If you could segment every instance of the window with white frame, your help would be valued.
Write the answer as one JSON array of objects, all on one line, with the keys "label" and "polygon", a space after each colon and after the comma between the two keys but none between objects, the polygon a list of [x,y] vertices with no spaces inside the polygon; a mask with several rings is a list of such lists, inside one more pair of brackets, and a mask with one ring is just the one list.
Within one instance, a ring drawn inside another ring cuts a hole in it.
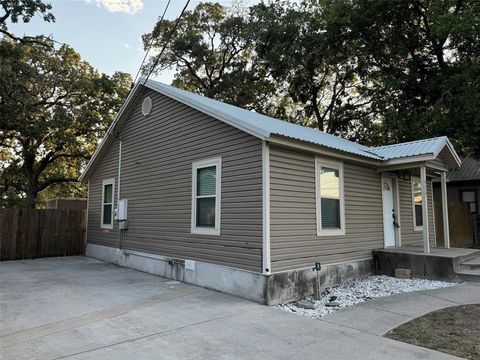
[{"label": "window with white frame", "polygon": [[316,180],[317,233],[318,236],[327,235],[341,235],[345,234],[344,203],[343,178],[343,164],[342,162],[325,159],[317,157],[315,162]]},{"label": "window with white frame", "polygon": [[422,203],[423,199],[421,182],[419,178],[412,177],[411,183],[412,185],[412,196],[413,212],[414,230],[422,230],[423,226],[423,216]]},{"label": "window with white frame", "polygon": [[194,162],[192,166],[192,215],[191,232],[199,234],[220,235],[221,193],[221,158],[215,158],[206,160]]},{"label": "window with white frame", "polygon": [[114,178],[102,181],[102,198],[101,221],[101,227],[104,228],[113,229],[113,214],[114,208],[113,210],[114,204],[113,205],[114,197]]}]

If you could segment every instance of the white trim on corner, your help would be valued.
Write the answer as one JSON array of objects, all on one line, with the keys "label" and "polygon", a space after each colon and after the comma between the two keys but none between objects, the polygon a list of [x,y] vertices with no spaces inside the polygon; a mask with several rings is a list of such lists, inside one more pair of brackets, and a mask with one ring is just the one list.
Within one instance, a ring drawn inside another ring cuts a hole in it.
[{"label": "white trim on corner", "polygon": [[[110,178],[102,181],[102,187],[101,208],[101,218],[100,220],[101,228],[108,229],[113,229],[114,219],[115,196],[115,178]],[[109,185],[110,183],[112,186],[112,201],[111,220],[111,224],[105,224],[103,223],[104,213],[104,195],[105,185]]]},{"label": "white trim on corner", "polygon": [[262,211],[263,217],[262,221],[263,225],[263,252],[262,250],[263,258],[263,274],[267,275],[272,273],[271,265],[270,242],[270,154],[269,145],[264,139],[262,142]]},{"label": "white trim on corner", "polygon": [[84,242],[85,246],[88,242],[88,238],[89,218],[89,214],[90,196],[90,179],[88,179],[87,184],[87,206],[85,216],[85,231]]},{"label": "white trim on corner", "polygon": [[396,212],[397,222],[400,226],[396,229],[397,231],[398,238],[396,240],[397,247],[401,247],[402,245],[402,227],[401,216],[400,195],[400,180],[398,176],[395,176],[395,187],[396,207],[395,206]]},{"label": "white trim on corner", "polygon": [[[344,199],[344,170],[343,161],[333,160],[317,156],[315,158],[315,190],[316,212],[316,218],[317,236],[336,236],[345,235],[345,222]],[[320,183],[320,173],[319,171],[322,166],[337,169],[339,170],[340,202],[340,229],[322,229],[321,218],[321,212],[320,189],[319,187]]]},{"label": "white trim on corner", "polygon": [[437,240],[435,224],[435,206],[434,195],[433,182],[434,181],[430,180],[431,194],[431,204],[433,224],[432,223],[433,229],[433,233],[435,245],[433,246],[437,246]]},{"label": "white trim on corner", "polygon": [[[222,160],[220,156],[213,158],[192,162],[192,195],[191,218],[191,234],[214,235],[220,235],[221,215],[221,168]],[[197,178],[197,170],[200,168],[209,167],[214,165],[216,168],[216,183],[215,206],[215,228],[203,227],[196,227],[196,218]]]},{"label": "white trim on corner", "polygon": [[[413,223],[413,227],[414,231],[419,232],[423,231],[423,225],[421,226],[417,226],[416,223],[415,200],[414,202],[414,188],[413,184],[415,180],[416,181],[421,184],[421,180],[419,177],[415,176],[411,176],[410,186],[411,190],[411,201],[412,207]],[[422,216],[422,224],[425,220],[423,218],[423,213]],[[422,205],[424,200],[422,197]]]}]

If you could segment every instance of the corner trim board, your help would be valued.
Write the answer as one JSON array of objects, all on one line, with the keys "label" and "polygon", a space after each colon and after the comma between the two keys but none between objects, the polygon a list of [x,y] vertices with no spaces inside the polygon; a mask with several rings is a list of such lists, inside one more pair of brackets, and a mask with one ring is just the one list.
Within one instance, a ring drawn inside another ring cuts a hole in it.
[{"label": "corner trim board", "polygon": [[270,241],[270,154],[269,145],[264,139],[262,142],[262,193],[263,235],[263,250],[262,252],[263,256],[262,260],[263,264],[262,269],[263,274],[271,274],[272,271],[271,266]]}]

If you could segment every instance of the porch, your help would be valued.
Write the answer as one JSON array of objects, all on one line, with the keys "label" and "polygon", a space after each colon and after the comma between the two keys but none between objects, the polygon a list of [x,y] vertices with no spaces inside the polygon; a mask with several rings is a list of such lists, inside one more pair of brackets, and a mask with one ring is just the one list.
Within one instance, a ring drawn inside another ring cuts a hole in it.
[{"label": "porch", "polygon": [[[384,234],[384,248],[398,248],[421,245],[422,253],[430,254],[433,248],[441,244],[446,249],[450,249],[450,240],[447,186],[447,173],[449,169],[458,168],[462,162],[447,138],[437,138],[429,141],[422,141],[382,147],[376,150],[378,154],[390,158],[378,171],[382,176],[382,199]],[[441,186],[441,209],[442,217],[443,221],[435,226],[435,215],[433,197],[433,181],[439,182]]]},{"label": "porch", "polygon": [[373,251],[374,266],[377,274],[393,276],[397,268],[412,270],[412,277],[419,278],[425,278],[434,280],[455,281],[469,281],[480,282],[480,250],[463,248],[453,248],[431,247],[427,254],[422,246],[402,246],[404,247],[377,249]]}]

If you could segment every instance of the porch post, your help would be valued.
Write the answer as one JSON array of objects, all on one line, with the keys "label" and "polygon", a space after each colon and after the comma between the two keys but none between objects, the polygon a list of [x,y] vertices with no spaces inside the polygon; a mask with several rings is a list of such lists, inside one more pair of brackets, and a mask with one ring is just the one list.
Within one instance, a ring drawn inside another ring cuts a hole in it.
[{"label": "porch post", "polygon": [[446,172],[442,172],[441,175],[441,189],[442,203],[443,221],[444,247],[446,248],[450,248],[449,231],[448,208],[447,190],[446,181]]},{"label": "porch post", "polygon": [[420,169],[421,186],[422,194],[422,211],[423,229],[423,233],[424,253],[430,253],[429,235],[428,212],[427,186],[426,175],[426,166],[422,166]]}]

